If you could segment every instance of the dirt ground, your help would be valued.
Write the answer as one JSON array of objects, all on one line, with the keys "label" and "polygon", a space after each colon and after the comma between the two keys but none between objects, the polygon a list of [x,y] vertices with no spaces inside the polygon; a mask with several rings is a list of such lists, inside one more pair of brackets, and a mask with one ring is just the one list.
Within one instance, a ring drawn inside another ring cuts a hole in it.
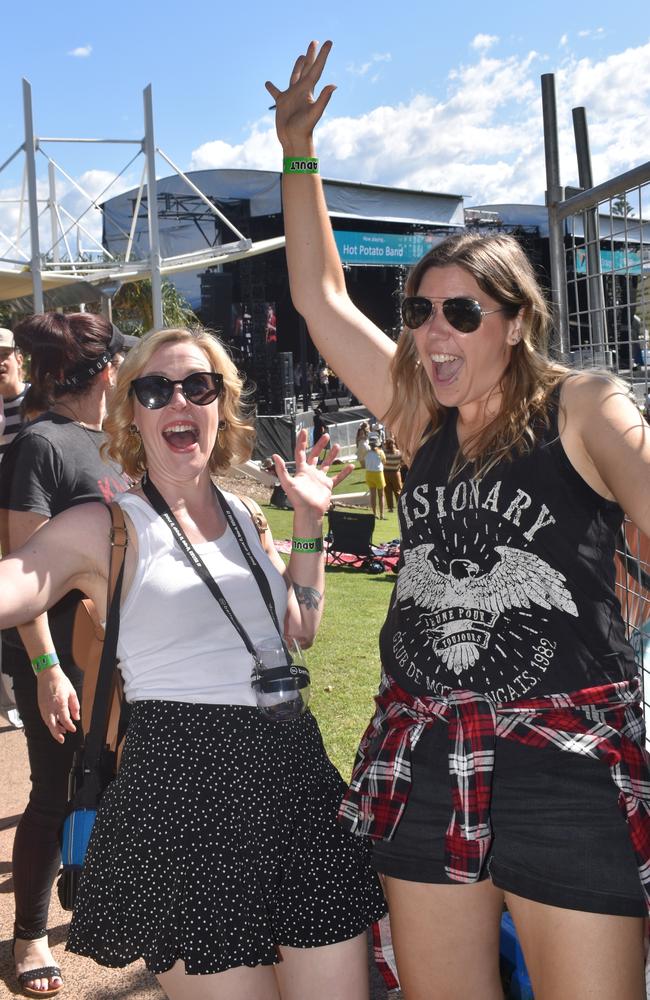
[{"label": "dirt ground", "polygon": [[272,491],[270,487],[266,486],[247,476],[234,470],[230,470],[228,475],[218,475],[217,482],[220,487],[226,491],[238,494],[242,494],[250,497],[260,504],[268,504]]}]

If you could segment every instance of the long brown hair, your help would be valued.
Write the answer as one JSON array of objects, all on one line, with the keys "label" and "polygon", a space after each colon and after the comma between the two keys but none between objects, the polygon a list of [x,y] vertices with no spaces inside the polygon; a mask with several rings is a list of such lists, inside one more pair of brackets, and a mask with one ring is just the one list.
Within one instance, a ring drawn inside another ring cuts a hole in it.
[{"label": "long brown hair", "polygon": [[[502,406],[493,420],[464,443],[465,454],[470,456],[475,476],[483,474],[500,461],[528,451],[535,441],[534,425],[539,417],[548,424],[547,406],[550,392],[566,375],[569,369],[552,361],[548,355],[550,311],[530,264],[519,243],[512,236],[461,234],[448,238],[426,254],[410,272],[405,289],[406,296],[417,294],[425,273],[432,267],[460,266],[473,277],[481,289],[503,307],[507,317],[521,316],[521,340],[513,347],[510,360],[501,380]],[[437,401],[431,384],[420,363],[414,340],[408,329],[403,329],[391,366],[393,397],[383,422],[398,429],[398,446],[409,464],[419,445],[437,431],[445,420],[447,409]],[[423,400],[429,419],[426,438],[422,438],[421,409]],[[452,470],[453,475],[468,462],[459,454]]]}]

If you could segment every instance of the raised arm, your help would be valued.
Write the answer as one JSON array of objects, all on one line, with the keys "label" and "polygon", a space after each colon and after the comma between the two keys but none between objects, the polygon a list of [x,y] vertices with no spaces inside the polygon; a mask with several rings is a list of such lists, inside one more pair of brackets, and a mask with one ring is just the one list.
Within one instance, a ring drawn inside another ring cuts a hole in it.
[{"label": "raised arm", "polygon": [[[283,175],[283,204],[287,258],[292,298],[295,306],[305,319],[312,339],[331,367],[361,401],[380,417],[386,414],[391,398],[389,367],[395,348],[394,343],[353,304],[347,293],[343,272],[333,235],[320,179],[316,174]],[[313,131],[325,109],[335,88],[328,84],[314,100],[314,92],[324,68],[332,43],[326,41],[318,52],[317,42],[311,42],[305,55],[299,57],[292,72],[289,86],[284,92],[268,81],[266,87],[276,101],[276,126],[284,157],[309,157],[314,155]]]}]

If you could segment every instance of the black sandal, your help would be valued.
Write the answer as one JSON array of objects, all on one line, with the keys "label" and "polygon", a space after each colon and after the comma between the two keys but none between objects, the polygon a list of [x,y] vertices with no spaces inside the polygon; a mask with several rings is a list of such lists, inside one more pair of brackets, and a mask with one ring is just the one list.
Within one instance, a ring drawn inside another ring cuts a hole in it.
[{"label": "black sandal", "polygon": [[[63,988],[64,984],[62,980],[60,967],[52,965],[53,966],[41,967],[26,971],[16,975],[19,984],[24,995],[33,998],[47,998],[56,996]],[[15,958],[15,940],[24,940],[28,941],[37,940],[47,936],[47,930],[33,931],[15,926],[12,952]],[[55,977],[61,980],[60,985],[44,990],[38,990],[26,984],[38,979],[45,979],[49,981]]]}]

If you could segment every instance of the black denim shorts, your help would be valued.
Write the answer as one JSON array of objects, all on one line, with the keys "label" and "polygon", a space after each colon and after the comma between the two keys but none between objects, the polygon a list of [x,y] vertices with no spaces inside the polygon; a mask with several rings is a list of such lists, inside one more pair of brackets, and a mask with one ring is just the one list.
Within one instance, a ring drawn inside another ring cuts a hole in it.
[{"label": "black denim shorts", "polygon": [[[497,887],[527,899],[569,909],[623,916],[646,916],[646,909],[636,861],[624,816],[618,806],[618,791],[604,762],[551,748],[537,749],[497,739],[491,806],[493,842],[480,878],[490,878]],[[424,732],[413,754],[413,782],[407,806],[392,841],[373,841],[373,863],[378,871],[394,878],[434,884],[455,884],[445,874],[445,834],[452,812],[447,755],[447,727],[438,723]]]}]

